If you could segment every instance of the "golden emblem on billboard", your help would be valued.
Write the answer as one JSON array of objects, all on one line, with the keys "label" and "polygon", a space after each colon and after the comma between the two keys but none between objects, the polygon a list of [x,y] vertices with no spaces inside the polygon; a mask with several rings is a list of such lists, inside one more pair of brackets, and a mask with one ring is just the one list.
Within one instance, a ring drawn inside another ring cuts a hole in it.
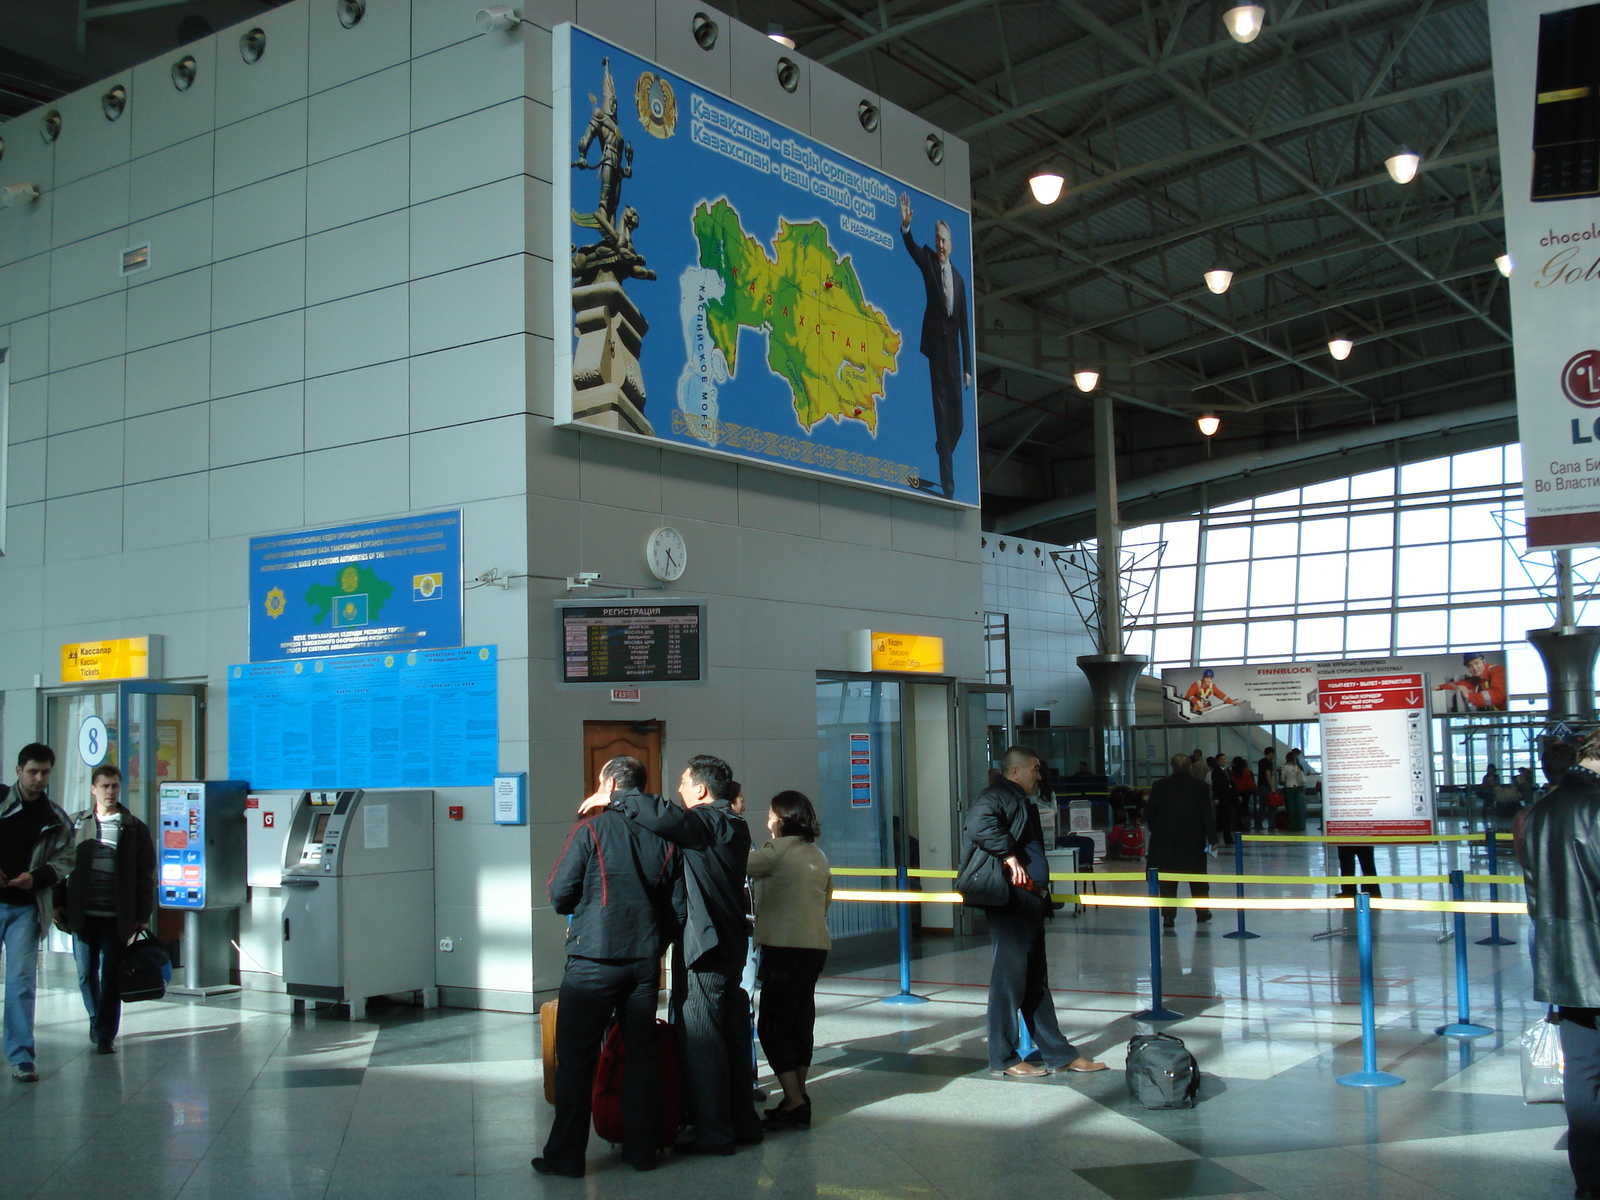
[{"label": "golden emblem on billboard", "polygon": [[672,136],[676,128],[678,114],[677,103],[673,89],[667,79],[647,71],[640,74],[636,84],[635,95],[637,111],[641,124],[654,137],[664,139]]},{"label": "golden emblem on billboard", "polygon": [[265,600],[265,608],[269,617],[275,619],[281,616],[285,610],[286,600],[284,592],[279,588],[274,587],[268,593]]}]

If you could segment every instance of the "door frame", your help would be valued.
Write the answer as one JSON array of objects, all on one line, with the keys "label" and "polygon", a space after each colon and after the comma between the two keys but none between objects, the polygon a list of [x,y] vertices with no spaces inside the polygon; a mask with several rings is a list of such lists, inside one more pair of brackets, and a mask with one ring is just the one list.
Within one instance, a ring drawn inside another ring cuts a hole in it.
[{"label": "door frame", "polygon": [[[49,734],[49,701],[59,698],[116,691],[117,699],[117,763],[126,775],[129,756],[129,729],[128,710],[130,697],[144,695],[188,695],[196,699],[196,724],[194,739],[195,775],[202,779],[206,774],[206,733],[207,685],[203,683],[181,683],[147,680],[113,680],[98,684],[82,683],[39,690],[36,712],[36,736]],[[154,737],[145,737],[139,771],[140,780],[154,780],[155,748]],[[54,748],[58,756],[76,753],[76,745]]]}]

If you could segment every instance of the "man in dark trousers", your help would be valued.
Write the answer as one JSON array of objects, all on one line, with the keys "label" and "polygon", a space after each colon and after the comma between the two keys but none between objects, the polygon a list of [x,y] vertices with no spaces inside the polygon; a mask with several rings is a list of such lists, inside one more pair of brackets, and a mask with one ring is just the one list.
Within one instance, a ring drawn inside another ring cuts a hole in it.
[{"label": "man in dark trousers", "polygon": [[0,946],[4,957],[5,989],[3,1028],[4,1049],[13,1078],[21,1082],[38,1082],[34,1038],[35,993],[40,941],[50,914],[54,886],[71,868],[71,824],[68,816],[45,794],[56,756],[49,747],[35,742],[23,747],[17,758],[15,788],[0,787]]},{"label": "man in dark trousers", "polygon": [[[978,795],[968,813],[964,827],[965,847],[956,885],[966,904],[985,910],[993,947],[987,1019],[990,1074],[1014,1078],[1038,1078],[1059,1070],[1094,1073],[1108,1068],[1081,1055],[1059,1030],[1049,986],[1043,923],[1050,913],[1049,874],[1038,813],[1030,797],[1037,792],[1042,771],[1035,751],[1015,745],[1004,753],[1000,778]],[[1043,1059],[1043,1065],[1022,1059],[1018,1051],[1018,1011]]]},{"label": "man in dark trousers", "polygon": [[1568,1125],[1567,1150],[1577,1198],[1600,1198],[1600,986],[1600,730],[1590,734],[1579,749],[1577,765],[1568,769],[1554,788],[1527,811],[1523,848],[1527,904],[1534,927],[1532,946],[1535,1001],[1559,1007],[1559,1031],[1564,1058],[1563,1089]]},{"label": "man in dark trousers", "polygon": [[639,1170],[653,1170],[661,1137],[656,1007],[661,956],[678,932],[683,904],[681,856],[677,848],[623,816],[616,802],[638,794],[646,779],[645,767],[637,758],[618,756],[601,767],[598,796],[607,802],[575,824],[549,877],[548,890],[555,912],[571,916],[566,943],[568,958],[560,991],[556,1037],[555,1118],[542,1156],[531,1161],[540,1174],[582,1177],[589,1132],[593,1083],[602,1040],[613,1019],[620,1021],[625,1059],[622,1101],[624,1129],[623,1160]]},{"label": "man in dark trousers", "polygon": [[[658,796],[631,792],[612,797],[611,804],[635,824],[683,848],[687,906],[683,943],[686,992],[683,1005],[685,1100],[695,1121],[695,1139],[676,1147],[681,1154],[733,1155],[739,1143],[760,1143],[764,1133],[753,1104],[752,1037],[748,998],[739,987],[748,952],[749,931],[744,881],[752,842],[746,821],[733,810],[728,788],[733,777],[727,763],[712,755],[691,756],[679,782],[681,808]],[[589,810],[599,798],[592,796],[583,809]]]},{"label": "man in dark trousers", "polygon": [[1275,747],[1268,745],[1257,765],[1256,781],[1257,783],[1256,810],[1253,815],[1252,828],[1259,826],[1260,832],[1274,833],[1275,816],[1269,804],[1269,797],[1274,790],[1276,777]]},{"label": "man in dark trousers", "polygon": [[[1189,757],[1179,754],[1172,758],[1173,774],[1152,784],[1146,815],[1149,843],[1146,860],[1147,869],[1192,874],[1206,874],[1206,849],[1217,841],[1217,830],[1210,786],[1191,775]],[[1160,895],[1169,898],[1177,897],[1178,883],[1162,879],[1159,885]],[[1209,884],[1190,882],[1190,895],[1196,899],[1209,898]],[[1163,925],[1170,930],[1175,925],[1176,909],[1162,909]],[[1196,908],[1196,920],[1201,923],[1211,921],[1210,909]]]},{"label": "man in dark trousers", "polygon": [[1209,760],[1211,767],[1209,780],[1212,796],[1214,816],[1224,845],[1234,845],[1234,833],[1237,822],[1238,791],[1227,769],[1227,758],[1220,754]]},{"label": "man in dark trousers", "polygon": [[926,298],[919,350],[929,361],[941,490],[946,498],[954,496],[953,451],[962,434],[964,422],[963,396],[972,383],[973,364],[966,283],[951,263],[952,240],[950,228],[942,219],[935,223],[935,246],[919,245],[910,234],[912,211],[907,193],[900,194],[901,238],[923,276]]}]

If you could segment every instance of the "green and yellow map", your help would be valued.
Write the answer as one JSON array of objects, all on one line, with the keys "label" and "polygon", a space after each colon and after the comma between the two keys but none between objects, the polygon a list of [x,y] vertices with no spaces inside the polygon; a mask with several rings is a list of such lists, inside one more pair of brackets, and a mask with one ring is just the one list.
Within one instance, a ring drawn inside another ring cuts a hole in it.
[{"label": "green and yellow map", "polygon": [[[304,596],[306,603],[314,609],[313,622],[320,626],[329,616],[338,602],[351,603],[360,600],[361,604],[342,619],[336,619],[334,624],[364,624],[377,620],[384,604],[393,593],[395,587],[379,578],[367,565],[351,564],[341,568],[336,584],[331,585],[317,584],[308,588]],[[358,611],[361,619],[353,619]]]},{"label": "green and yellow map", "polygon": [[767,336],[767,366],[790,385],[796,417],[807,432],[824,419],[863,421],[875,434],[886,374],[895,373],[902,339],[881,310],[867,302],[850,255],[841,256],[831,247],[826,227],[819,221],[796,223],[780,220],[771,258],[763,245],[743,228],[739,214],[725,198],[695,206],[692,224],[699,251],[699,266],[720,281],[720,296],[712,289],[703,295],[705,329],[732,377],[736,373],[739,330],[744,326]]}]

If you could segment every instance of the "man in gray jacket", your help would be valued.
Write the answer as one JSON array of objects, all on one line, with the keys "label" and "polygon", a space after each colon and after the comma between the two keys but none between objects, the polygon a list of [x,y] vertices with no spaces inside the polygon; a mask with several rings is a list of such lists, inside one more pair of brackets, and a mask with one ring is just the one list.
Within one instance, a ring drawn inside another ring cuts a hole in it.
[{"label": "man in gray jacket", "polygon": [[[1014,1078],[1038,1078],[1059,1070],[1090,1072],[1106,1070],[1106,1065],[1083,1057],[1059,1030],[1049,987],[1043,924],[1050,912],[1049,873],[1039,816],[1030,797],[1037,792],[1042,772],[1039,756],[1027,747],[1013,746],[1003,756],[1001,778],[975,798],[964,825],[965,848],[956,886],[967,904],[985,910],[994,949],[988,1003],[988,1049],[991,1074]],[[1019,1054],[1019,1011],[1044,1061],[1043,1065],[1023,1060]]]},{"label": "man in gray jacket", "polygon": [[39,944],[48,916],[53,888],[71,868],[71,823],[64,811],[48,799],[46,791],[56,758],[50,747],[33,742],[19,751],[14,788],[0,787],[0,947],[4,957],[5,989],[3,1028],[4,1050],[14,1078],[21,1082],[37,1082],[34,1030],[35,998]]},{"label": "man in gray jacket", "polygon": [[1533,922],[1534,999],[1559,1008],[1561,1042],[1565,1061],[1563,1088],[1568,1125],[1568,1155],[1578,1198],[1600,1198],[1600,1033],[1595,1022],[1600,1013],[1600,732],[1591,733],[1578,751],[1578,765],[1567,770],[1556,786],[1527,812],[1523,846],[1528,909]]}]

